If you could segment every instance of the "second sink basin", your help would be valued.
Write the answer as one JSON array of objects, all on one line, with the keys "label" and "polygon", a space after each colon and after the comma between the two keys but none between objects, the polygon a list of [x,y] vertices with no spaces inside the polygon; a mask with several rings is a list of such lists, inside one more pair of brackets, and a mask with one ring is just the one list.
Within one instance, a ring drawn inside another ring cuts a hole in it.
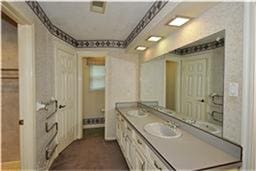
[{"label": "second sink basin", "polygon": [[180,130],[177,128],[172,128],[168,125],[162,123],[156,122],[152,123],[150,123],[145,125],[144,128],[145,131],[152,135],[157,136],[155,137],[166,138],[170,139],[173,138],[177,138],[181,136],[182,134],[181,130]]},{"label": "second sink basin", "polygon": [[144,117],[148,116],[148,113],[141,110],[131,110],[127,112],[127,115],[135,117]]}]

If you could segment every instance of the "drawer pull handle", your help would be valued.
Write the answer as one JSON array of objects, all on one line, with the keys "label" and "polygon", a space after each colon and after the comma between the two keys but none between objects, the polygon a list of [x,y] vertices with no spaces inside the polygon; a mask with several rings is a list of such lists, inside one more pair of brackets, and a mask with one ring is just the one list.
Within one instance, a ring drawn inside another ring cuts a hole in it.
[{"label": "drawer pull handle", "polygon": [[145,162],[143,162],[141,169],[143,171],[145,170]]},{"label": "drawer pull handle", "polygon": [[162,170],[162,168],[158,166],[157,162],[155,161],[154,160],[154,165],[157,169]]},{"label": "drawer pull handle", "polygon": [[142,142],[138,139],[137,140],[138,144],[140,144],[141,146]]}]

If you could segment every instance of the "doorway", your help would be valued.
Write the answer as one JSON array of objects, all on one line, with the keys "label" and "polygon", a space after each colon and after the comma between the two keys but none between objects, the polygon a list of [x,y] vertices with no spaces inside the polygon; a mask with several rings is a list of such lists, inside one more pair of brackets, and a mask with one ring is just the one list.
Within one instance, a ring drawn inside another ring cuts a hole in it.
[{"label": "doorway", "polygon": [[19,117],[19,72],[18,49],[18,27],[17,23],[8,16],[5,13],[1,12],[1,27],[2,47],[1,70],[1,92],[2,106],[1,110],[2,114],[2,133],[1,131],[2,139],[1,145],[2,149],[2,162],[3,170],[7,169],[11,169],[20,170],[20,138]]},{"label": "doorway", "polygon": [[176,99],[177,95],[179,95],[177,91],[177,86],[176,88],[177,82],[177,62],[173,61],[166,61],[166,108],[170,109],[174,111],[177,111],[177,103],[178,103]]},{"label": "doorway", "polygon": [[87,133],[95,132],[96,133],[100,132],[104,132],[105,123],[105,67],[105,57],[83,57],[82,60],[82,84],[83,96],[82,101],[83,131],[85,137]]}]

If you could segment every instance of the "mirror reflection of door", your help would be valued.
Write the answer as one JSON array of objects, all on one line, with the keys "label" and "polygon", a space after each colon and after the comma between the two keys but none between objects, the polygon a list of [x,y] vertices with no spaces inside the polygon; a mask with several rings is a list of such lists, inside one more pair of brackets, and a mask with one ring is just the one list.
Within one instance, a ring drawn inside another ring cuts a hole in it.
[{"label": "mirror reflection of door", "polygon": [[183,113],[192,118],[197,120],[201,120],[205,121],[207,119],[206,110],[206,103],[205,98],[206,100],[207,79],[207,59],[205,58],[188,58],[190,59],[186,59],[182,60],[182,113]]}]

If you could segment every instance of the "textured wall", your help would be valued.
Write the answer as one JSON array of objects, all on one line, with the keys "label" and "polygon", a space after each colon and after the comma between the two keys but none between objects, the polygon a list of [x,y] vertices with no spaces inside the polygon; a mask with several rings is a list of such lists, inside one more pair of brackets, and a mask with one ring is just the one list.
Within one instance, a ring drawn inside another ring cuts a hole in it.
[{"label": "textured wall", "polygon": [[224,92],[228,92],[228,87],[230,82],[237,82],[239,85],[239,97],[231,97],[225,94],[224,101],[225,101],[224,110],[225,115],[224,120],[224,137],[236,142],[240,144],[241,138],[241,129],[242,95],[242,89],[243,85],[242,81],[243,75],[243,18],[244,7],[242,2],[222,2],[210,9],[199,17],[195,19],[183,27],[179,30],[160,42],[155,46],[149,49],[145,52],[143,56],[143,60],[149,60],[156,57],[178,48],[208,36],[212,34],[220,31],[225,29],[225,71]]},{"label": "textured wall", "polygon": [[[18,123],[19,119],[19,79],[1,79],[1,96],[2,100],[1,107],[2,118],[1,123],[2,130],[1,131],[2,138],[1,145],[2,149],[1,153],[3,162],[10,161],[20,161],[19,132],[19,127]],[[18,44],[17,25],[11,24],[8,20],[1,19],[1,28],[2,44],[1,68],[8,69],[18,69]],[[2,71],[2,77],[8,77],[9,75],[17,77],[18,75],[18,71]]]},{"label": "textured wall", "polygon": [[164,83],[165,85],[164,77],[165,73],[164,72],[165,65],[165,61],[163,58],[159,58],[142,64],[140,66],[140,99],[146,101],[158,101],[160,106],[165,106],[165,94],[164,87],[165,89]]},{"label": "textured wall", "polygon": [[106,122],[105,131],[105,136],[107,139],[111,139],[115,138],[115,118],[116,114],[115,109],[115,103],[120,102],[134,101],[138,100],[138,86],[139,72],[138,74],[139,68],[139,60],[138,55],[125,53],[125,50],[116,49],[109,52],[107,61],[106,65],[107,71],[107,87],[106,107],[105,118]]}]

